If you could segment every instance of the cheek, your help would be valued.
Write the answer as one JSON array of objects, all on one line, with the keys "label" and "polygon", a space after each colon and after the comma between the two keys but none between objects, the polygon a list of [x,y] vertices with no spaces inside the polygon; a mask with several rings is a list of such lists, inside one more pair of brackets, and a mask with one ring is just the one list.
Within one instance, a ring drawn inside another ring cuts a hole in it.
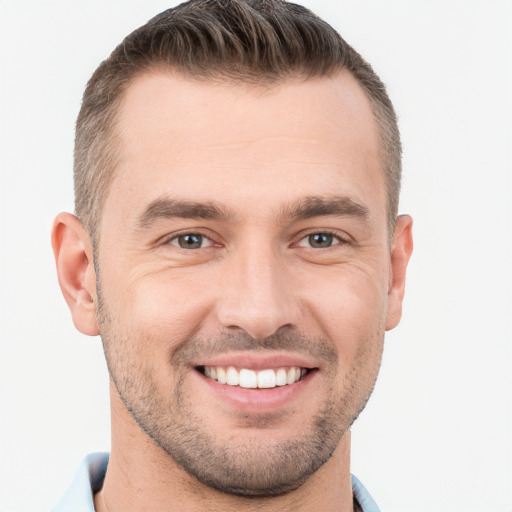
[{"label": "cheek", "polygon": [[387,290],[385,285],[380,285],[369,276],[363,280],[359,274],[355,280],[347,277],[331,283],[323,295],[324,300],[311,310],[315,316],[314,322],[321,327],[323,333],[334,345],[338,355],[338,362],[332,373],[332,388],[333,396],[341,397],[347,409],[358,411],[363,408],[371,393],[379,371],[382,356],[387,304]]},{"label": "cheek", "polygon": [[384,271],[378,276],[375,271],[371,272],[362,267],[352,267],[351,269],[345,268],[341,271],[333,273],[329,279],[323,279],[320,285],[318,280],[312,280],[316,285],[310,287],[305,300],[308,304],[305,309],[312,315],[311,323],[320,327],[322,334],[333,341],[342,357],[355,358],[357,351],[368,345],[375,346],[383,337],[387,307],[387,278]]},{"label": "cheek", "polygon": [[185,279],[170,270],[142,276],[131,276],[123,282],[122,286],[118,286],[117,293],[118,313],[126,328],[131,328],[145,334],[146,339],[150,338],[154,345],[153,350],[171,351],[175,346],[190,337],[204,320],[208,310],[210,291],[197,279]]}]

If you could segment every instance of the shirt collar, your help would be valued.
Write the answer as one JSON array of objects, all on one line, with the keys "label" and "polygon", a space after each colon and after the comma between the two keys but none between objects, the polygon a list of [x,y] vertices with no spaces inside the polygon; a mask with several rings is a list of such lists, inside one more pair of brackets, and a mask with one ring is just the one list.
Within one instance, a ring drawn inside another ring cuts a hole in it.
[{"label": "shirt collar", "polygon": [[[75,476],[70,486],[60,501],[52,510],[52,512],[95,512],[93,497],[95,493],[101,489],[105,475],[109,457],[109,453],[94,453],[85,457]],[[354,496],[361,507],[363,512],[380,512],[377,505],[361,482],[356,477],[352,475],[352,485]]]},{"label": "shirt collar", "polygon": [[94,453],[86,456],[79,468],[70,486],[57,505],[52,510],[52,512],[95,512],[93,499],[94,493],[100,490],[104,479],[109,458],[109,453]]},{"label": "shirt collar", "polygon": [[361,482],[353,475],[351,477],[352,481],[352,485],[353,493],[355,498],[359,504],[363,512],[380,512],[380,510],[376,503]]}]

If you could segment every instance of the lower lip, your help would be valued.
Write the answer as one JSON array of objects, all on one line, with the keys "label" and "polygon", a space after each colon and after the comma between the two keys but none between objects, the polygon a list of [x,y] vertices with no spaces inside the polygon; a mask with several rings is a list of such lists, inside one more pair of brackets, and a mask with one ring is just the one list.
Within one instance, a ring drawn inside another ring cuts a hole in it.
[{"label": "lower lip", "polygon": [[316,377],[317,371],[311,371],[304,376],[301,380],[293,384],[264,389],[250,389],[218,383],[218,381],[208,378],[196,370],[194,370],[195,373],[206,386],[217,396],[236,408],[245,412],[269,412],[281,408],[292,401],[307,388]]}]

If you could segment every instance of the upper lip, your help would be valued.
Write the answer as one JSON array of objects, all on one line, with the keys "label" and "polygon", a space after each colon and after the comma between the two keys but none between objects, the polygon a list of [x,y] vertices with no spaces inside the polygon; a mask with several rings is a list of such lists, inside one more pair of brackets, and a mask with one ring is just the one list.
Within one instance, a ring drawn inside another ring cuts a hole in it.
[{"label": "upper lip", "polygon": [[225,367],[232,366],[236,368],[242,368],[254,370],[275,369],[286,367],[299,367],[308,369],[312,369],[318,366],[313,360],[304,356],[286,353],[267,353],[267,354],[251,352],[236,352],[234,353],[225,353],[199,360],[193,363],[193,367],[204,366],[217,367],[215,366]]}]

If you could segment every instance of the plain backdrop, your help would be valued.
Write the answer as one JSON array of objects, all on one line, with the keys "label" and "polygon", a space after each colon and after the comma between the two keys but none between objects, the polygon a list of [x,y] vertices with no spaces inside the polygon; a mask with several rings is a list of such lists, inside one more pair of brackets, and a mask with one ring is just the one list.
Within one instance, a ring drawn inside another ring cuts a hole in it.
[{"label": "plain backdrop", "polygon": [[[388,334],[382,368],[375,393],[353,428],[353,471],[364,483],[385,512],[512,512],[512,364],[511,347],[512,289],[512,123],[512,2],[494,0],[466,1],[358,1],[311,0],[304,3],[330,22],[371,63],[387,85],[399,116],[404,148],[404,179],[401,209],[415,218],[415,251],[410,266],[403,321],[399,327]],[[50,245],[50,228],[56,212],[73,210],[72,163],[74,124],[85,83],[98,64],[127,33],[172,4],[160,1],[130,2],[0,1],[0,511],[5,512],[33,512],[49,510],[66,487],[85,453],[109,449],[108,378],[99,340],[76,333],[58,287]]]}]

